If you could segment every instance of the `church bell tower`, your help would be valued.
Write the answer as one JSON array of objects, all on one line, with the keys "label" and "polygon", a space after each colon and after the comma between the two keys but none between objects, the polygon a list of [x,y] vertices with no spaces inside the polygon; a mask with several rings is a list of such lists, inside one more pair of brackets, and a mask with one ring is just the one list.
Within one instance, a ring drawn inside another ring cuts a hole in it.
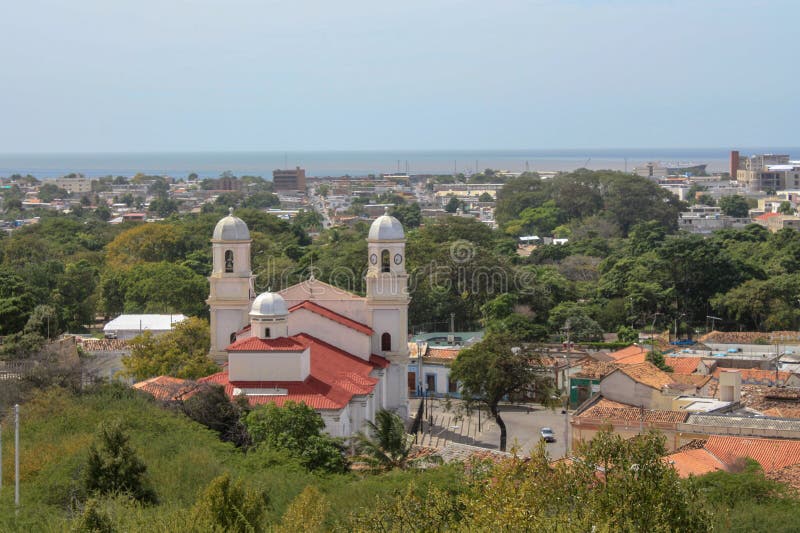
[{"label": "church bell tower", "polygon": [[406,272],[405,241],[404,231],[401,223],[395,218],[389,215],[388,210],[385,214],[377,218],[371,226],[368,236],[368,270],[366,276],[366,298],[371,317],[371,326],[373,330],[372,347],[373,352],[389,360],[391,364],[387,370],[388,406],[402,416],[408,416],[407,366],[409,359],[407,339],[408,333],[408,276]]},{"label": "church bell tower", "polygon": [[223,363],[227,357],[225,348],[235,340],[235,333],[248,324],[250,307],[254,295],[251,267],[251,240],[248,228],[244,221],[234,216],[232,207],[229,214],[217,223],[211,240],[213,265],[210,278],[210,294],[206,301],[210,308],[210,319],[211,341],[210,354],[215,361]]}]

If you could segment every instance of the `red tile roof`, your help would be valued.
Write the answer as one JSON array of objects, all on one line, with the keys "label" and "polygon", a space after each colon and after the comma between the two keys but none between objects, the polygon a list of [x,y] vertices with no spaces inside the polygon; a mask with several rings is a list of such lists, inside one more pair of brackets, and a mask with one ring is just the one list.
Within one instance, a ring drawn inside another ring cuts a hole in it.
[{"label": "red tile roof", "polygon": [[772,212],[768,212],[770,213],[765,213],[756,217],[755,216],[755,220],[759,220],[764,221],[770,218],[781,215],[779,214],[781,213]]},{"label": "red tile roof", "polygon": [[682,451],[666,456],[665,460],[674,467],[680,477],[685,478],[691,475],[697,476],[711,472],[721,470],[728,470],[729,467],[712,454],[703,448]]},{"label": "red tile roof", "polygon": [[[380,356],[372,355],[369,362],[304,333],[287,338],[267,340],[284,342],[289,341],[301,349],[310,348],[311,373],[305,381],[242,381],[230,382],[227,370],[201,379],[200,382],[217,383],[224,386],[227,394],[232,397],[235,388],[242,389],[287,389],[287,395],[248,395],[248,402],[253,405],[271,403],[282,405],[288,401],[300,402],[316,409],[340,409],[347,405],[354,395],[366,395],[373,391],[378,379],[369,375],[376,368],[385,368],[390,363]],[[255,339],[261,342],[265,339]]]},{"label": "red tile roof", "polygon": [[757,461],[766,473],[781,469],[787,466],[800,463],[800,440],[793,440],[723,436],[712,435],[708,439],[704,448],[722,461],[730,465],[745,457],[749,457]]},{"label": "red tile roof", "polygon": [[702,359],[698,357],[679,357],[665,356],[665,363],[673,369],[673,373],[678,374],[693,374],[697,369]]},{"label": "red tile roof", "polygon": [[358,322],[338,313],[309,300],[306,300],[289,308],[290,313],[300,309],[304,309],[355,330],[366,335],[372,335],[373,331],[370,327],[362,323]]},{"label": "red tile roof", "polygon": [[425,358],[432,359],[446,360],[449,361],[455,360],[458,355],[461,349],[443,348],[429,347],[425,356]]},{"label": "red tile roof", "polygon": [[628,347],[608,354],[616,363],[625,364],[636,364],[645,362],[647,354],[649,350],[641,346],[633,345]]},{"label": "red tile roof", "polygon": [[238,340],[227,347],[225,351],[232,352],[237,352],[242,351],[246,352],[265,351],[298,352],[303,352],[306,346],[290,337],[281,337],[266,339],[255,337],[248,337],[243,339]]},{"label": "red tile roof", "polygon": [[740,369],[718,368],[713,371],[713,377],[719,379],[720,372],[737,372],[741,375],[742,383],[747,384],[772,386],[784,384],[791,376],[791,372],[778,371],[777,373],[773,370],[751,369]]},{"label": "red tile roof", "polygon": [[654,365],[648,362],[644,362],[639,364],[621,364],[615,372],[621,372],[637,382],[658,390],[675,383],[671,376]]},{"label": "red tile roof", "polygon": [[198,386],[196,382],[162,375],[143,381],[134,384],[133,387],[137,389],[152,395],[155,399],[163,401],[176,401],[185,399],[192,395],[196,390]]},{"label": "red tile roof", "polygon": [[684,411],[651,410],[645,409],[641,409],[637,407],[612,401],[602,397],[601,399],[578,414],[574,415],[574,418],[587,419],[593,419],[612,422],[637,422],[642,421],[646,423],[677,423],[684,422],[689,413]]}]

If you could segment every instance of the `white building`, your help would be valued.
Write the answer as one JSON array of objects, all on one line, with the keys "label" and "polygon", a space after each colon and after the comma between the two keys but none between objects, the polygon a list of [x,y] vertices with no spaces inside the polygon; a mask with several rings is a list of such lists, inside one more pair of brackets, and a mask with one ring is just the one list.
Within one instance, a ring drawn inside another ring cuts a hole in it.
[{"label": "white building", "polygon": [[325,422],[327,432],[334,436],[348,437],[361,429],[365,421],[372,420],[379,409],[390,409],[405,417],[408,413],[407,370],[409,357],[407,343],[408,277],[405,271],[405,240],[403,228],[397,219],[385,214],[374,221],[368,234],[368,270],[366,276],[367,296],[361,297],[312,278],[276,293],[266,292],[254,298],[250,261],[250,238],[246,223],[230,214],[217,224],[212,239],[213,270],[210,279],[211,355],[219,361],[228,363],[226,370],[199,380],[223,385],[231,397],[245,395],[251,404],[302,402],[317,410]]},{"label": "white building", "polygon": [[103,329],[106,338],[110,338],[123,340],[127,340],[139,335],[145,331],[149,331],[154,334],[164,333],[171,330],[174,325],[186,319],[185,315],[179,314],[123,314],[108,322]]}]

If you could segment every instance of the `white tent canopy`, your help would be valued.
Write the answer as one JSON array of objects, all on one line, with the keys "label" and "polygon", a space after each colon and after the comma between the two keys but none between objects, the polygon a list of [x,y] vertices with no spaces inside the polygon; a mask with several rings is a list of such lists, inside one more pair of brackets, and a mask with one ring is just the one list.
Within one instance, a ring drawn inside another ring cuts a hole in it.
[{"label": "white tent canopy", "polygon": [[162,333],[171,330],[174,325],[188,318],[182,314],[123,314],[112,320],[105,325],[103,329],[104,333],[107,337],[115,337],[121,339],[127,339],[132,338],[145,331],[150,331],[154,333]]}]

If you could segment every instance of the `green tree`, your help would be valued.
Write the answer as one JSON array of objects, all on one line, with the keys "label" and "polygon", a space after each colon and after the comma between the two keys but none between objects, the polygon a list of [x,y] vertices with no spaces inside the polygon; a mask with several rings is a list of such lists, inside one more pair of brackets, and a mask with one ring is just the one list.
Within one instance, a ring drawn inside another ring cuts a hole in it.
[{"label": "green tree", "polygon": [[795,209],[791,203],[792,202],[784,201],[778,206],[777,212],[786,215],[791,215],[795,213]]},{"label": "green tree", "polygon": [[407,231],[420,226],[422,219],[420,206],[417,202],[395,206],[392,210],[391,215],[398,219]]},{"label": "green tree", "polygon": [[241,418],[250,410],[245,398],[233,402],[229,399],[223,387],[219,385],[206,385],[180,403],[182,410],[191,419],[217,432],[222,440],[231,442],[240,447],[249,444],[249,436]]},{"label": "green tree", "polygon": [[718,205],[724,214],[736,218],[744,218],[748,217],[749,207],[747,201],[744,197],[737,195],[730,196],[726,196],[719,199]]},{"label": "green tree", "polygon": [[484,203],[494,202],[494,198],[491,194],[487,192],[484,192],[479,196],[478,201]]},{"label": "green tree", "polygon": [[456,213],[461,206],[462,206],[462,202],[455,197],[456,196],[451,196],[450,199],[445,206],[445,211],[449,213]]},{"label": "green tree", "polygon": [[91,494],[104,494],[126,493],[136,500],[145,503],[156,503],[157,499],[154,491],[148,485],[145,478],[147,468],[130,444],[128,435],[123,431],[119,422],[102,422],[99,427],[95,440],[90,446],[83,482],[86,491]]},{"label": "green tree", "polygon": [[232,481],[230,474],[226,473],[213,479],[199,497],[192,509],[191,514],[194,522],[215,531],[222,531],[234,533],[255,533],[263,531],[262,520],[269,502],[268,497],[264,493],[246,488],[241,480]]},{"label": "green tree", "polygon": [[340,441],[321,433],[325,426],[321,416],[305,404],[288,401],[280,407],[273,403],[256,407],[243,419],[254,444],[262,447],[284,449],[298,457],[303,465],[310,470],[319,470],[329,472],[345,472],[348,467]]},{"label": "green tree", "polygon": [[382,409],[375,414],[375,422],[367,421],[367,430],[358,433],[356,437],[356,445],[359,451],[371,465],[383,470],[390,470],[396,468],[406,468],[413,445],[413,437],[406,433],[404,421],[395,413]]},{"label": "green tree", "polygon": [[130,356],[123,356],[124,375],[140,380],[161,375],[165,375],[187,379],[194,379],[212,374],[220,369],[208,356],[210,341],[210,333],[208,323],[200,318],[190,317],[174,326],[172,331],[156,336],[147,331],[131,340],[132,349]]},{"label": "green tree", "polygon": [[468,406],[481,405],[486,407],[500,429],[499,450],[506,451],[507,430],[499,409],[500,402],[516,395],[533,391],[541,399],[548,399],[547,384],[533,371],[540,361],[540,355],[525,347],[520,346],[509,335],[489,335],[482,341],[461,351],[451,367],[451,378],[460,384],[463,397]]}]

